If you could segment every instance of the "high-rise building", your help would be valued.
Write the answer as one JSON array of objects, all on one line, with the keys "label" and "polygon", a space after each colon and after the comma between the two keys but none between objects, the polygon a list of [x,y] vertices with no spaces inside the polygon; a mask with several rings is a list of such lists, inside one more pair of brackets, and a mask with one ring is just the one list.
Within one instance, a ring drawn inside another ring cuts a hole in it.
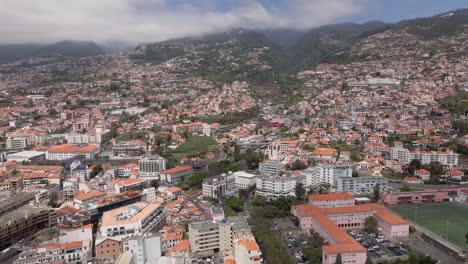
[{"label": "high-rise building", "polygon": [[228,255],[232,249],[231,244],[231,227],[229,223],[218,222],[208,221],[198,222],[189,224],[189,232],[190,248],[193,253],[204,253],[208,255],[212,255],[216,252],[219,252],[223,255]]},{"label": "high-rise building", "polygon": [[166,170],[166,160],[163,158],[159,156],[152,156],[150,157],[146,157],[142,159],[139,160],[139,171],[140,175],[139,177],[148,181],[151,180],[156,179],[160,179],[160,175],[162,171]]},{"label": "high-rise building", "polygon": [[259,170],[260,174],[267,175],[280,175],[283,170],[283,166],[279,160],[266,160],[266,161],[259,163]]}]

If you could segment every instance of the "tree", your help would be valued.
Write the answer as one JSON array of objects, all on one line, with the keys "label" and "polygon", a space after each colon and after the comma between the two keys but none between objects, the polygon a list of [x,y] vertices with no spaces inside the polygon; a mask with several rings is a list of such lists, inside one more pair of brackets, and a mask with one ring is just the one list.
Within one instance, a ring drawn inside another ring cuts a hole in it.
[{"label": "tree", "polygon": [[188,184],[192,187],[201,186],[202,183],[204,179],[208,177],[208,174],[204,172],[194,172],[191,177],[188,178]]},{"label": "tree", "polygon": [[465,235],[465,241],[468,245],[468,231]]},{"label": "tree", "polygon": [[400,191],[404,192],[408,192],[412,190],[411,189],[408,185],[405,185],[401,187],[400,190]]},{"label": "tree", "polygon": [[338,254],[336,258],[335,264],[342,264],[342,259],[341,254]]},{"label": "tree", "polygon": [[48,113],[50,116],[54,116],[58,114],[57,110],[53,108],[50,108],[48,112]]},{"label": "tree", "polygon": [[369,232],[373,233],[377,233],[378,231],[378,222],[375,217],[370,216],[369,217],[365,219],[365,224],[364,222],[365,229]]},{"label": "tree", "polygon": [[60,206],[60,203],[58,203],[58,194],[56,193],[51,193],[49,196],[49,198],[48,205],[52,207],[52,208],[56,208]]},{"label": "tree", "polygon": [[414,172],[417,170],[422,168],[422,164],[420,160],[414,159],[412,160],[411,160],[408,166],[408,172],[412,175],[414,175]]},{"label": "tree", "polygon": [[365,264],[373,264],[373,262],[371,258],[369,257],[367,257]]},{"label": "tree", "polygon": [[307,168],[307,165],[303,162],[299,160],[297,160],[290,165],[291,170],[303,170]]},{"label": "tree", "polygon": [[225,204],[233,210],[237,212],[241,212],[243,209],[242,203],[241,203],[239,199],[236,198],[231,196],[227,199]]},{"label": "tree", "polygon": [[378,202],[380,199],[380,184],[376,184],[374,187],[373,197],[375,202]]},{"label": "tree", "polygon": [[352,173],[352,177],[358,177],[359,175],[359,173],[357,171],[353,170]]},{"label": "tree", "polygon": [[91,179],[98,175],[103,169],[101,164],[98,164],[94,166],[90,174],[90,179]]},{"label": "tree", "polygon": [[159,180],[155,179],[154,179],[150,181],[150,187],[154,187],[156,190],[159,186]]},{"label": "tree", "polygon": [[304,199],[306,191],[304,187],[303,183],[302,183],[298,181],[296,184],[295,188],[295,192],[296,198],[297,200],[301,200]]}]

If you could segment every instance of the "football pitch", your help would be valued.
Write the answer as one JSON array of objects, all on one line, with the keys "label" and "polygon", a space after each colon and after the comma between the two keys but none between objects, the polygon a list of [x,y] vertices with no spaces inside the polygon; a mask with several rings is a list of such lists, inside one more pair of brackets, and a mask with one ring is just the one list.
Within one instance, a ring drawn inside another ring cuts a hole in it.
[{"label": "football pitch", "polygon": [[468,249],[468,244],[465,243],[465,235],[468,231],[468,205],[449,202],[444,202],[440,203],[415,204],[401,205],[387,205],[388,208],[405,218],[416,223],[421,226],[429,230],[442,238],[447,239],[454,244],[466,249]]}]

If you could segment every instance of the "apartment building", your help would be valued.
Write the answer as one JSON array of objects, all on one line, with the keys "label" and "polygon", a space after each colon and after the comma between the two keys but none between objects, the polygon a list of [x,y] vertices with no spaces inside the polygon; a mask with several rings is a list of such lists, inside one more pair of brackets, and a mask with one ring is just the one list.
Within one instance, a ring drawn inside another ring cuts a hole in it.
[{"label": "apartment building", "polygon": [[56,222],[56,215],[53,209],[46,207],[39,207],[28,205],[23,205],[23,206],[2,215],[0,219],[0,251],[12,245],[18,241],[33,234],[42,229],[55,226]]},{"label": "apartment building", "polygon": [[381,191],[385,190],[387,187],[388,180],[384,178],[368,177],[337,177],[336,179],[335,192],[343,192],[355,194],[372,194],[377,185]]},{"label": "apartment building", "polygon": [[25,137],[19,137],[15,138],[7,138],[6,141],[6,148],[9,150],[22,150],[27,148],[30,146],[29,139]]},{"label": "apartment building", "polygon": [[162,171],[161,173],[161,177],[160,177],[162,182],[175,183],[180,183],[185,181],[190,177],[191,177],[193,173],[193,169],[191,166],[187,165],[183,165],[177,167]]},{"label": "apartment building", "polygon": [[297,183],[300,182],[306,187],[306,176],[301,175],[279,176],[261,175],[256,178],[256,190],[255,194],[257,195],[266,197],[268,199],[275,199],[281,196],[291,197],[295,197],[295,188]]},{"label": "apartment building", "polygon": [[279,160],[266,160],[266,161],[259,163],[259,170],[260,174],[265,175],[272,175],[279,176],[283,171],[283,166]]},{"label": "apartment building", "polygon": [[56,243],[44,244],[37,247],[31,250],[27,250],[19,254],[18,259],[13,262],[15,264],[30,264],[53,263],[58,263],[56,262],[65,263],[76,264],[87,263],[91,256],[91,251],[92,241],[88,240],[84,241],[77,241],[66,243]]},{"label": "apartment building", "polygon": [[405,148],[400,144],[396,144],[394,148],[393,146],[390,150],[391,159],[397,160],[400,164],[409,164],[413,160],[419,160],[423,164],[429,164],[432,162],[438,162],[445,166],[450,168],[458,166],[458,162],[459,154],[455,153],[452,151],[411,151]]},{"label": "apartment building", "polygon": [[26,205],[35,198],[35,194],[32,192],[22,192],[18,194],[4,200],[0,201],[0,216],[1,216],[7,213],[15,210],[25,205]]},{"label": "apartment building", "polygon": [[92,159],[96,155],[100,153],[100,146],[94,144],[78,145],[67,143],[68,144],[55,145],[46,150],[46,159],[51,160],[64,160],[73,158],[79,156],[83,156],[88,159]]},{"label": "apartment building", "polygon": [[352,170],[351,168],[343,167],[339,167],[335,165],[323,164],[319,164],[317,167],[319,171],[320,179],[320,183],[324,183],[329,185],[331,186],[335,186],[337,182],[336,182],[338,178],[343,177],[352,177]]},{"label": "apartment building", "polygon": [[102,133],[81,133],[71,132],[73,133],[69,133],[65,134],[65,138],[68,143],[77,144],[87,144],[92,143],[100,145],[102,142]]},{"label": "apartment building", "polygon": [[231,225],[227,223],[208,221],[203,222],[189,223],[189,236],[190,246],[191,252],[196,253],[203,253],[207,255],[214,255],[214,253],[220,253],[225,256],[229,255],[232,249],[231,242]]},{"label": "apartment building", "polygon": [[139,170],[139,177],[148,181],[155,179],[160,179],[160,175],[162,171],[166,170],[166,165],[167,161],[163,158],[159,156],[152,156],[150,157],[143,157],[145,158],[139,160],[138,166]]},{"label": "apartment building", "polygon": [[101,237],[111,237],[128,234],[143,234],[147,232],[162,220],[164,215],[162,212],[162,206],[159,204],[146,203],[142,202],[138,202],[130,205],[117,208],[113,210],[104,212],[104,213],[101,219],[101,225],[99,230]]},{"label": "apartment building", "polygon": [[134,157],[142,156],[144,154],[146,145],[143,141],[122,141],[114,143],[112,147],[112,156],[113,158]]},{"label": "apartment building", "polygon": [[230,172],[228,173],[224,173],[220,175],[208,178],[203,180],[202,187],[203,196],[215,198],[220,198],[226,195],[231,195],[235,193],[235,178],[234,173]]}]

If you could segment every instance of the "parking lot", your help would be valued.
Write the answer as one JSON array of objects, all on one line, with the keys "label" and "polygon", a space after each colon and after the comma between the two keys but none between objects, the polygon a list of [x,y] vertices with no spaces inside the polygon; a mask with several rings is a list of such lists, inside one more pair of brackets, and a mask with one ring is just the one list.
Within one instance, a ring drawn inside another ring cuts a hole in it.
[{"label": "parking lot", "polygon": [[302,231],[290,231],[288,232],[282,232],[281,235],[282,240],[288,248],[290,255],[294,257],[296,259],[297,263],[305,263],[302,258],[303,250],[307,245],[307,242],[309,238],[309,236]]},{"label": "parking lot", "polygon": [[372,258],[401,257],[407,255],[406,250],[402,248],[400,244],[391,241],[385,238],[384,236],[373,233],[368,233],[364,231],[353,230],[349,234],[364,247],[368,249],[368,255]]}]

